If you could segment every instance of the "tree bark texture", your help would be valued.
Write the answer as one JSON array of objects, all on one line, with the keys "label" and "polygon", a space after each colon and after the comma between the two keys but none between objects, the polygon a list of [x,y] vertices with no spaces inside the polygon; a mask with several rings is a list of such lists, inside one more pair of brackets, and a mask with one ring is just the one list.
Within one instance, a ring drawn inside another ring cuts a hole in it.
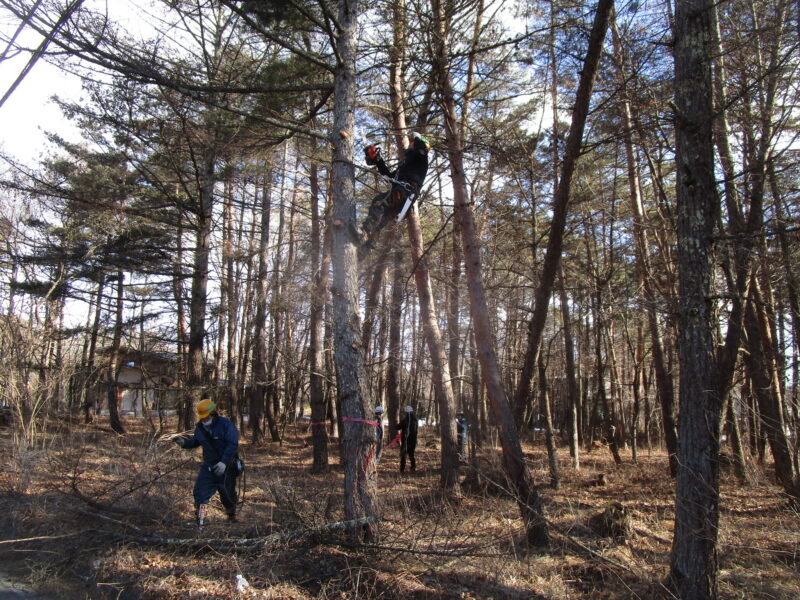
[{"label": "tree bark texture", "polygon": [[265,182],[262,188],[262,200],[260,210],[260,234],[258,248],[258,263],[256,281],[255,316],[252,324],[254,353],[253,358],[253,381],[250,393],[250,411],[249,422],[253,443],[259,443],[263,437],[262,418],[268,403],[267,392],[269,375],[268,370],[268,347],[266,335],[269,283],[268,271],[269,265],[269,245],[271,214],[271,175],[268,170]]},{"label": "tree bark texture", "polygon": [[[242,277],[237,276],[234,261],[233,241],[234,233],[233,214],[227,222],[228,231],[225,235],[225,246],[223,250],[223,259],[226,265],[225,274],[226,286],[228,290],[228,310],[226,315],[228,322],[227,330],[225,374],[226,372],[228,406],[230,413],[230,418],[235,422],[242,418],[242,408],[240,404],[239,385],[239,376],[236,357],[237,353],[236,341],[239,329],[240,296],[238,292]],[[241,228],[238,228],[239,236],[241,236]]]},{"label": "tree bark texture", "polygon": [[109,358],[108,373],[108,393],[107,397],[110,423],[112,430],[119,434],[125,433],[121,422],[119,412],[119,394],[121,390],[118,383],[119,373],[121,369],[120,359],[121,341],[123,326],[124,304],[124,273],[120,270],[117,274],[117,291],[115,315],[115,323],[112,344]]},{"label": "tree bark texture", "polygon": [[[357,251],[351,231],[357,227],[354,199],[355,175],[353,144],[354,119],[356,99],[356,37],[359,0],[338,0],[339,35],[336,46],[338,58],[334,79],[334,125],[331,138],[334,148],[332,171],[333,209],[333,244],[332,251],[333,271],[332,304],[334,355],[338,393],[341,404],[343,426],[342,449],[344,472],[344,496],[345,518],[349,520],[376,516],[377,473],[374,459],[375,447],[375,427],[367,422],[371,419],[371,406],[361,338],[361,327],[358,304]],[[369,523],[361,531],[366,539],[375,533]]]},{"label": "tree bark texture", "polygon": [[[177,336],[176,351],[177,358],[176,377],[179,384],[183,385],[186,379],[188,339],[186,320],[186,313],[184,297],[183,276],[183,216],[179,210],[177,217],[176,244],[175,255],[172,262],[172,291],[176,307],[176,332]],[[178,429],[185,429],[187,406],[185,393],[178,403]],[[176,185],[176,204],[179,191]]]},{"label": "tree bark texture", "polygon": [[386,380],[387,412],[388,413],[390,438],[393,439],[397,432],[399,424],[399,415],[402,409],[400,390],[400,381],[402,350],[401,325],[405,280],[403,268],[403,248],[395,248],[393,255],[392,288],[389,312],[389,333]]},{"label": "tree bark texture", "polygon": [[[328,254],[323,248],[319,210],[319,191],[318,166],[315,161],[310,166],[311,237],[311,268],[313,283],[310,311],[308,359],[309,369],[309,398],[311,414],[311,433],[313,448],[313,461],[311,469],[313,473],[325,472],[329,469],[328,454],[328,436],[326,426],[326,414],[324,380],[325,359],[324,354],[323,326],[324,310],[327,296],[329,264]],[[326,255],[321,259],[322,252]]]},{"label": "tree bark texture", "polygon": [[721,403],[715,386],[717,376],[713,337],[713,314],[710,296],[712,264],[712,232],[719,208],[714,171],[712,84],[711,70],[712,4],[709,0],[679,0],[676,5],[674,60],[675,64],[677,221],[679,282],[679,354],[680,368],[678,470],[676,480],[675,524],[670,569],[671,582],[681,600],[709,600],[717,597],[719,494],[719,426]]}]

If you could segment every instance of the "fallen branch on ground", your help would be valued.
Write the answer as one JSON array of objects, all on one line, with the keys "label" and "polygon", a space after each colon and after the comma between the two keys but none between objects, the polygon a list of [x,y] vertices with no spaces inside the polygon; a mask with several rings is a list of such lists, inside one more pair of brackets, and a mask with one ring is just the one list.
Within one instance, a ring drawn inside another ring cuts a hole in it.
[{"label": "fallen branch on ground", "polygon": [[151,534],[136,526],[104,515],[82,511],[84,513],[135,531],[137,534],[107,530],[94,530],[122,541],[154,545],[175,546],[198,549],[207,548],[225,552],[248,552],[255,551],[266,545],[307,536],[338,531],[346,531],[379,521],[378,517],[367,517],[355,520],[332,523],[317,527],[281,532],[254,538],[187,538],[169,537]]},{"label": "fallen branch on ground", "polygon": [[65,538],[83,534],[83,532],[73,532],[73,533],[51,536],[41,536],[26,538],[20,538],[16,539],[4,540],[0,541],[0,545],[5,545],[38,541],[47,540],[53,540]]},{"label": "fallen branch on ground", "polygon": [[645,536],[650,537],[664,544],[671,545],[672,541],[646,529],[639,527],[634,526],[634,530],[637,534]]},{"label": "fallen branch on ground", "polygon": [[469,551],[439,550],[421,550],[417,549],[375,544],[365,544],[364,547],[369,548],[385,550],[394,552],[418,555],[439,556],[457,558],[497,558],[506,557],[508,553],[477,553],[470,549]]},{"label": "fallen branch on ground", "polygon": [[559,527],[550,521],[548,521],[548,526],[559,535],[568,543],[582,551],[587,553],[591,556],[608,563],[611,565],[629,572],[634,572],[632,568],[616,561],[588,547],[564,531]]}]

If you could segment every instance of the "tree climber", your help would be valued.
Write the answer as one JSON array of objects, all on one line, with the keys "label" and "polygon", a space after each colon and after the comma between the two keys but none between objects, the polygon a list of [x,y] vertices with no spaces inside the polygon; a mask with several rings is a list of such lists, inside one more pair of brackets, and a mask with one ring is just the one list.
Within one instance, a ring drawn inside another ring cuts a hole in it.
[{"label": "tree climber", "polygon": [[391,189],[376,195],[372,200],[367,217],[362,224],[361,242],[364,246],[371,247],[376,236],[387,224],[391,218],[402,219],[419,194],[428,169],[428,152],[431,145],[426,138],[415,132],[410,135],[412,144],[405,152],[404,158],[393,172],[385,164],[379,145],[373,144],[364,147],[366,164],[376,166],[379,173],[393,183]]}]

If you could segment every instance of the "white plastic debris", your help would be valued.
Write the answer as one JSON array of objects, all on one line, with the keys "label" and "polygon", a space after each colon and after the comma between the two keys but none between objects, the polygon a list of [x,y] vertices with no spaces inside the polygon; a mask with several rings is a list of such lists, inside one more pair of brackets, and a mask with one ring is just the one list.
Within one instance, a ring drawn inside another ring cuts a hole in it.
[{"label": "white plastic debris", "polygon": [[236,589],[238,593],[243,593],[251,587],[249,583],[242,574],[237,574],[235,578],[236,584]]}]

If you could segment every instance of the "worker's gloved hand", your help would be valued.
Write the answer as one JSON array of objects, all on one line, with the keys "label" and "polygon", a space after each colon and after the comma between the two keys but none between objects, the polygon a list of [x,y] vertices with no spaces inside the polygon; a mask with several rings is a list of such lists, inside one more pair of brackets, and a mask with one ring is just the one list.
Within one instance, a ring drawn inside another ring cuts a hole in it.
[{"label": "worker's gloved hand", "polygon": [[212,472],[213,472],[215,476],[219,477],[223,475],[224,474],[226,469],[226,465],[222,462],[217,462],[212,468]]},{"label": "worker's gloved hand", "polygon": [[185,442],[184,438],[178,437],[176,437],[172,439],[177,445],[183,448],[185,443]]},{"label": "worker's gloved hand", "polygon": [[365,162],[369,165],[376,165],[381,158],[381,152],[380,145],[372,144],[364,148],[365,156]]}]

